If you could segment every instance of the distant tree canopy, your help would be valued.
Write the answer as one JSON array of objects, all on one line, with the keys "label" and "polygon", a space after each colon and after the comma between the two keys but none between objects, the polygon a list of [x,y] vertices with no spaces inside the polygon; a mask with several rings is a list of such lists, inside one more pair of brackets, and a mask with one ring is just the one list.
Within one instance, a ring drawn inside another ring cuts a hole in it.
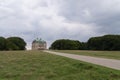
[{"label": "distant tree canopy", "polygon": [[0,37],[0,50],[5,50],[6,48],[6,39],[4,37]]},{"label": "distant tree canopy", "polygon": [[26,43],[22,38],[18,37],[10,37],[6,39],[4,37],[0,37],[0,50],[25,50]]},{"label": "distant tree canopy", "polygon": [[57,41],[53,42],[50,48],[50,49],[59,50],[120,50],[120,35],[105,35],[103,36],[98,37],[94,37],[90,38],[87,42],[81,42],[77,40],[73,40],[65,39],[55,40]]},{"label": "distant tree canopy", "polygon": [[61,40],[55,40],[57,41],[53,42],[50,48],[50,49],[61,50],[77,50],[81,47],[78,46],[81,44],[79,41],[75,40],[63,39],[59,39]]},{"label": "distant tree canopy", "polygon": [[86,42],[81,42],[81,44],[79,46],[79,50],[88,50],[88,46]]},{"label": "distant tree canopy", "polygon": [[88,43],[88,48],[91,50],[120,50],[120,35],[104,35],[106,36],[97,37],[93,37],[88,40],[87,45]]}]

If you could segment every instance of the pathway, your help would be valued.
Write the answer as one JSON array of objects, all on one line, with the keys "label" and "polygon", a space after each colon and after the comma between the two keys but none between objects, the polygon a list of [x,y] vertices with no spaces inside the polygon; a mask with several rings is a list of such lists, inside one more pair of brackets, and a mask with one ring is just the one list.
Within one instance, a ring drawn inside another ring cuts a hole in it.
[{"label": "pathway", "polygon": [[111,59],[99,58],[95,57],[87,56],[78,55],[65,53],[55,52],[47,50],[43,51],[45,52],[57,55],[67,57],[78,60],[87,62],[99,65],[111,68],[115,69],[120,70],[120,60]]}]

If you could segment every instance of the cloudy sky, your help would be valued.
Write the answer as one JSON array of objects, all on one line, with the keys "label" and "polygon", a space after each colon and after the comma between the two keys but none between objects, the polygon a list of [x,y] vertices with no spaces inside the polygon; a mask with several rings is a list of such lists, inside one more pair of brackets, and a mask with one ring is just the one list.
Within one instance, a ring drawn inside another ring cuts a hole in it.
[{"label": "cloudy sky", "polygon": [[120,34],[120,0],[0,0],[0,36],[8,37],[13,36],[17,36],[21,37],[28,43],[27,48],[31,49],[29,48],[31,47],[31,43],[36,37],[41,38],[47,41],[48,43],[48,47],[49,47],[51,43],[57,39],[71,39],[83,41],[87,41],[90,37],[95,36],[100,36],[106,34]]}]

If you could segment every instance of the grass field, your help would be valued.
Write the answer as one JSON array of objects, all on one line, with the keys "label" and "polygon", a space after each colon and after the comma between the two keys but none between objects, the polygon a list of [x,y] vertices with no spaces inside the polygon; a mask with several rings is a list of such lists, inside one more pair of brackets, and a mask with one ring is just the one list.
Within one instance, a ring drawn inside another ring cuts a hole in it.
[{"label": "grass field", "polygon": [[90,56],[101,57],[106,58],[119,59],[120,61],[120,51],[91,51],[77,50],[56,50],[54,51],[61,52],[68,53],[82,55]]},{"label": "grass field", "polygon": [[120,71],[107,68],[91,64],[67,58],[46,53],[45,53],[41,51],[7,51],[9,52],[2,51],[4,52],[0,52],[0,80],[120,80]]}]

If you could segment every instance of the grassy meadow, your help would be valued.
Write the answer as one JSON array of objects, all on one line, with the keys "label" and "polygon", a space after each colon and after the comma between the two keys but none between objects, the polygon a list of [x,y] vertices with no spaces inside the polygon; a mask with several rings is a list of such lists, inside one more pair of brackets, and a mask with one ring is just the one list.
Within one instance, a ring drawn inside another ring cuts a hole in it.
[{"label": "grassy meadow", "polygon": [[120,60],[120,51],[89,51],[85,50],[87,51],[83,50],[55,50],[56,52],[60,52],[74,54],[82,55],[89,56],[100,57],[107,58],[116,59]]},{"label": "grassy meadow", "polygon": [[51,54],[40,51],[1,51],[0,54],[0,80],[120,80],[120,71],[118,70],[114,70],[109,68],[103,67],[96,65],[80,61],[67,58],[59,56],[58,56]]}]

